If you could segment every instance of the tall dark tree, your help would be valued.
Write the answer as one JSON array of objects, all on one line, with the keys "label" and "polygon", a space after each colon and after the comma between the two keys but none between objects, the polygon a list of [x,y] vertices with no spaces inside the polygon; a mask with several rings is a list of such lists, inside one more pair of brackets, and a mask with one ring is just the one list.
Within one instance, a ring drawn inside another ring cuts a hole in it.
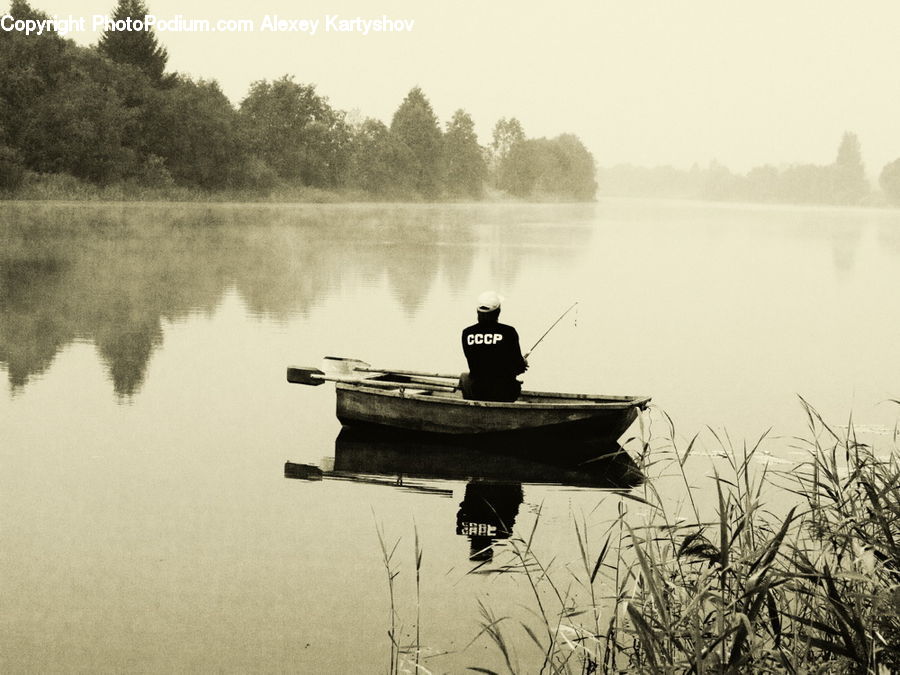
[{"label": "tall dark tree", "polygon": [[427,199],[434,199],[440,196],[442,184],[442,135],[438,120],[429,102],[420,88],[416,87],[410,91],[392,117],[391,130],[409,149],[412,155],[411,176],[415,189]]},{"label": "tall dark tree", "polygon": [[[135,66],[141,70],[156,84],[171,83],[164,75],[168,57],[167,52],[158,42],[153,30],[106,30],[101,37],[98,46],[99,51],[116,62]],[[113,21],[138,20],[142,21],[149,12],[143,0],[119,0],[112,16]]]},{"label": "tall dark tree", "polygon": [[446,188],[448,195],[455,197],[480,198],[483,193],[483,186],[487,173],[487,169],[482,148],[478,143],[473,121],[469,114],[461,109],[456,111],[448,124],[444,139],[444,146],[446,166]]},{"label": "tall dark tree", "polygon": [[[20,129],[27,123],[31,109],[37,99],[58,83],[65,80],[69,67],[66,43],[56,32],[46,31],[40,35],[28,35],[15,31],[0,31],[0,112],[0,124],[5,130],[7,143],[13,147],[20,147],[19,138]],[[49,18],[46,14],[33,10],[25,0],[13,0],[8,13],[16,20],[43,20]]]},{"label": "tall dark tree", "polygon": [[93,52],[68,43],[64,53],[69,68],[65,75],[46,88],[30,104],[24,121],[18,129],[17,147],[29,169],[44,173],[66,173],[91,182],[108,183],[127,176],[136,166],[136,155],[128,146],[133,112],[125,106],[115,89],[116,67]]},{"label": "tall dark tree", "polygon": [[856,134],[847,131],[842,138],[833,168],[833,181],[832,198],[835,203],[844,204],[853,204],[857,203],[869,192],[869,188],[861,155],[860,144]]},{"label": "tall dark tree", "polygon": [[240,118],[215,81],[195,81],[181,76],[170,88],[158,90],[145,106],[142,132],[146,137],[157,139],[153,146],[145,149],[164,160],[166,170],[179,184],[207,189],[217,189],[242,186],[247,153],[240,132]]}]

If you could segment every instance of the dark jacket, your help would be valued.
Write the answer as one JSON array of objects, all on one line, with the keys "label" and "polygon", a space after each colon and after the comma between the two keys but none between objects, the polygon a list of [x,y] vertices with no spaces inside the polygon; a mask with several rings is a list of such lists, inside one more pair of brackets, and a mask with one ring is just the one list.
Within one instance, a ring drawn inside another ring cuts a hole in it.
[{"label": "dark jacket", "polygon": [[522,355],[517,331],[511,326],[497,322],[480,322],[464,329],[461,337],[462,347],[469,366],[469,392],[464,388],[464,395],[468,398],[487,400],[515,400],[520,388],[515,376],[525,372],[527,365]]}]

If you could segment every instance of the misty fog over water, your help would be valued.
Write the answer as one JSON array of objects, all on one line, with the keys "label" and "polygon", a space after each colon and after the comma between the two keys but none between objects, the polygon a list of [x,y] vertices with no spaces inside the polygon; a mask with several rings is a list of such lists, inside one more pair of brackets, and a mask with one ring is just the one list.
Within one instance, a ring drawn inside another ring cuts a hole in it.
[{"label": "misty fog over water", "polygon": [[[423,617],[459,650],[477,633],[477,598],[514,605],[524,592],[488,576],[468,575],[470,543],[455,528],[469,485],[455,478],[418,481],[419,491],[378,484],[288,482],[281,472],[285,459],[326,467],[366,452],[339,440],[332,387],[301,388],[284,382],[286,364],[317,366],[322,355],[353,356],[378,365],[456,372],[464,368],[458,332],[472,321],[477,293],[493,287],[504,295],[503,320],[517,327],[527,349],[574,300],[579,310],[556,328],[530,359],[526,388],[580,392],[651,395],[687,438],[706,425],[752,439],[774,426],[769,452],[780,461],[796,459],[789,437],[805,427],[797,393],[838,424],[849,417],[874,436],[890,434],[900,361],[894,290],[900,286],[900,214],[877,210],[611,200],[579,205],[371,205],[305,206],[6,203],[0,206],[0,373],[7,384],[0,393],[0,525],[7,553],[0,558],[5,646],[0,661],[42,670],[106,664],[110,669],[270,669],[327,666],[339,672],[385,656],[387,599],[374,522],[409,541],[414,519],[426,550],[424,572],[430,581]],[[567,518],[595,508],[598,492],[525,482],[513,498],[514,531],[530,526],[541,503],[549,535],[542,545],[576,557]],[[453,670],[476,662],[467,654],[446,656],[443,668]],[[352,649],[334,650],[337,635],[354,635]]]}]

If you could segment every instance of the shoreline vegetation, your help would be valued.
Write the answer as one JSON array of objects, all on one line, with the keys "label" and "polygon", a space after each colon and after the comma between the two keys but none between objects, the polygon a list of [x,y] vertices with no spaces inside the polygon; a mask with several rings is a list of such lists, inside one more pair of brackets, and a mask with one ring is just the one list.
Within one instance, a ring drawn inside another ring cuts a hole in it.
[{"label": "shoreline vegetation", "polygon": [[520,198],[486,186],[478,199],[459,197],[428,200],[418,196],[397,197],[377,194],[347,187],[323,188],[309,186],[282,184],[263,192],[249,189],[227,188],[210,191],[195,187],[173,185],[169,186],[154,186],[137,184],[132,182],[118,182],[102,185],[80,180],[68,174],[40,174],[26,171],[16,190],[0,190],[0,202],[60,202],[125,203],[129,202],[219,204],[235,203],[258,204],[387,204],[391,203],[443,205],[464,204],[523,204],[584,203],[589,200],[574,200],[557,195],[545,194]]},{"label": "shoreline vegetation", "polygon": [[841,139],[834,163],[826,165],[798,164],[777,166],[769,165],[754,167],[745,174],[735,173],[715,160],[705,167],[695,164],[687,171],[669,166],[644,167],[625,164],[598,168],[598,197],[659,198],[727,202],[778,204],[880,207],[900,206],[900,159],[885,165],[878,178],[879,190],[873,190],[863,163],[859,140],[854,133],[846,132]]},{"label": "shoreline vegetation", "polygon": [[[875,192],[867,178],[857,135],[845,132],[832,165],[758,166],[742,176],[717,163],[685,170],[670,167],[600,166],[578,137],[568,132],[552,138],[529,138],[515,116],[496,121],[488,144],[479,143],[473,118],[461,107],[442,125],[421,87],[413,87],[395,111],[389,123],[332,107],[314,84],[299,83],[291,76],[253,82],[237,106],[228,100],[214,79],[195,79],[166,70],[168,55],[152,30],[105,31],[96,44],[84,48],[50,30],[36,36],[0,30],[0,180],[0,200],[185,201],[309,202],[580,202],[605,197],[675,198],[721,201],[868,206],[900,205],[900,158],[882,168]],[[111,19],[122,22],[143,17],[150,12],[145,0],[118,0]],[[23,0],[13,0],[8,13],[16,20],[41,22],[49,17]]]},{"label": "shoreline vegetation", "polygon": [[[764,458],[768,432],[754,444],[735,445],[726,435],[710,430],[720,459],[699,471],[684,468],[698,446],[699,433],[687,442],[678,441],[672,419],[660,412],[666,432],[652,433],[642,418],[640,436],[625,444],[648,477],[640,488],[601,497],[601,504],[612,499],[614,517],[598,526],[583,515],[571,515],[571,530],[581,555],[578,560],[561,560],[541,552],[541,509],[529,531],[513,533],[489,573],[502,577],[493,584],[508,582],[529,590],[530,602],[508,614],[479,599],[481,619],[473,628],[470,670],[477,672],[618,673],[883,673],[900,671],[900,466],[897,425],[885,447],[874,447],[859,440],[851,419],[846,428],[831,426],[801,397],[809,427],[807,437],[796,439],[807,458],[787,471],[774,468]],[[438,638],[420,630],[418,613],[401,634],[400,585],[409,586],[410,571],[397,562],[397,546],[378,530],[390,592],[390,672],[407,672],[445,654]],[[427,578],[420,579],[424,553],[415,537],[415,608],[427,591]],[[713,508],[704,507],[699,493],[712,490]],[[485,646],[492,650],[486,661],[478,662]]]},{"label": "shoreline vegetation", "polygon": [[[488,147],[479,143],[471,115],[460,108],[442,125],[421,87],[414,86],[395,110],[390,123],[334,108],[313,84],[299,83],[291,76],[253,82],[238,106],[229,101],[215,80],[197,79],[166,71],[168,55],[152,30],[106,30],[95,45],[84,48],[50,30],[34,36],[6,30],[0,36],[0,199],[43,199],[307,201],[461,201],[509,199],[539,201],[591,201],[596,191],[594,158],[576,135],[564,133],[554,138],[528,138],[516,117],[497,121]],[[119,0],[111,17],[118,23],[150,13],[143,0]],[[13,0],[9,12],[15,21],[41,21],[49,18],[24,0]]]}]

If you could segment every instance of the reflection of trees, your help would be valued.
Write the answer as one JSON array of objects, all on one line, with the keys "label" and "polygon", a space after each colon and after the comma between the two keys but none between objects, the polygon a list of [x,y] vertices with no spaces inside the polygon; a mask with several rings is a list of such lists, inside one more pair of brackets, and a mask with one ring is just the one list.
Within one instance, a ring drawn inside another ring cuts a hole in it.
[{"label": "reflection of trees", "polygon": [[882,248],[896,253],[900,254],[900,217],[894,222],[885,222],[881,224],[878,230],[878,241]]},{"label": "reflection of trees", "polygon": [[77,338],[93,341],[108,368],[116,393],[127,397],[139,388],[151,351],[162,341],[161,321],[198,308],[213,309],[221,294],[223,280],[213,267],[196,275],[198,251],[178,237],[178,230],[189,232],[175,218],[161,223],[154,212],[138,206],[133,209],[37,206],[33,207],[14,206],[6,209],[0,299],[4,320],[0,329],[0,361],[6,362],[12,387],[24,386],[30,376],[46,369],[59,349]]},{"label": "reflection of trees", "polygon": [[857,209],[855,210],[833,210],[811,213],[803,219],[803,231],[807,236],[818,238],[826,236],[830,239],[832,247],[832,258],[835,269],[839,274],[851,271],[855,265],[865,231],[869,228],[876,228],[876,235],[881,249],[900,252],[900,213],[885,210]]},{"label": "reflection of trees", "polygon": [[66,330],[56,300],[60,296],[64,274],[61,261],[51,258],[23,258],[10,262],[5,261],[0,270],[0,341],[0,361],[7,365],[10,384],[15,388],[24,386],[30,376],[45,371],[49,366],[58,350],[74,336]]},{"label": "reflection of trees", "polygon": [[863,229],[865,222],[860,220],[857,214],[851,212],[850,217],[846,212],[836,211],[827,211],[811,214],[804,219],[804,225],[818,232],[819,236],[826,235],[831,241],[833,265],[837,273],[842,275],[851,271],[854,266],[862,238]]},{"label": "reflection of trees", "polygon": [[[437,274],[439,263],[439,245],[443,228],[442,218],[439,209],[428,208],[421,210],[392,212],[382,223],[378,244],[371,249],[376,255],[383,256],[387,264],[383,267],[393,296],[409,316],[414,316],[420,310]],[[417,221],[428,224],[425,228],[417,226]]]},{"label": "reflection of trees", "polygon": [[845,274],[851,271],[854,267],[861,240],[861,229],[839,225],[833,225],[831,229],[832,243],[832,256],[834,267],[839,274]]},{"label": "reflection of trees", "polygon": [[12,388],[24,387],[30,377],[47,369],[58,351],[76,339],[92,341],[103,359],[117,395],[130,396],[140,388],[149,358],[163,338],[162,324],[196,312],[213,313],[227,288],[235,288],[253,314],[280,318],[307,313],[333,294],[386,279],[392,294],[410,316],[416,315],[439,274],[454,288],[465,287],[476,255],[492,230],[502,229],[502,239],[490,253],[504,256],[504,265],[517,271],[520,257],[568,255],[588,238],[589,228],[577,225],[558,231],[560,246],[540,247],[537,224],[547,215],[537,207],[394,205],[80,205],[12,203],[0,207],[3,225],[0,231],[0,362],[6,366]]}]

